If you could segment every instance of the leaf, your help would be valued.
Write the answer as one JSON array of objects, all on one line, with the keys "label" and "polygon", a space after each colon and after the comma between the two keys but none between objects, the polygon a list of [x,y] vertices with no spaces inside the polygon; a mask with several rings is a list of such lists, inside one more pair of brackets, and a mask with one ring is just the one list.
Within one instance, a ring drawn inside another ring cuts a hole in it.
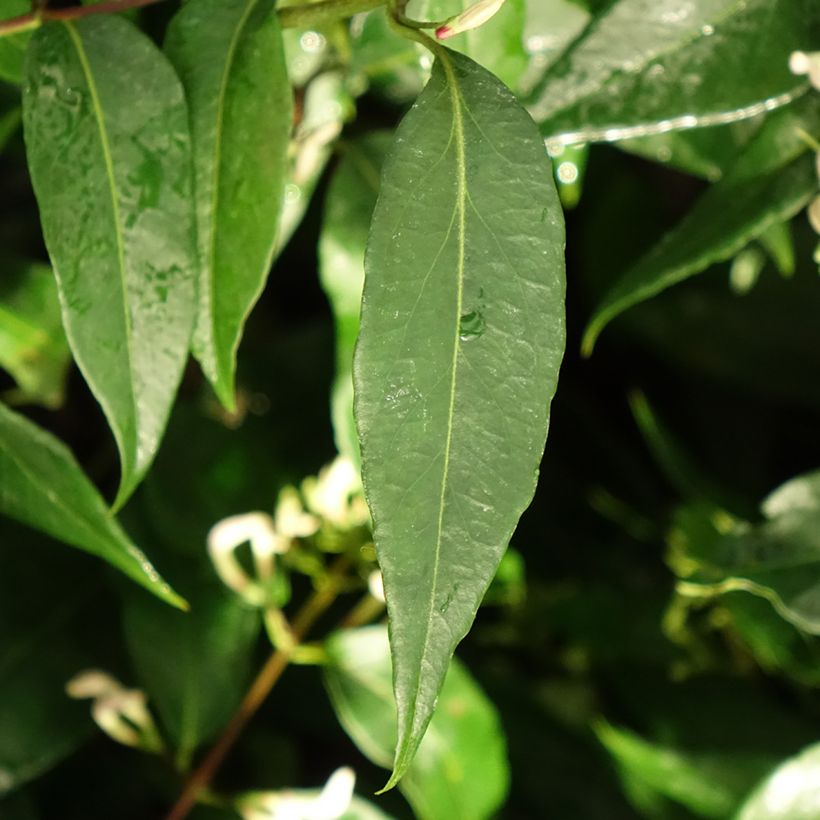
[{"label": "leaf", "polygon": [[584,336],[583,349],[586,356],[590,354],[599,335],[607,324],[624,311],[718,262],[731,258],[751,241],[779,223],[790,218],[806,205],[818,185],[814,161],[797,129],[806,128],[811,134],[820,124],[820,102],[808,97],[801,105],[787,108],[772,117],[752,140],[726,175],[706,192],[684,219],[616,282],[590,320]]},{"label": "leaf", "polygon": [[182,608],[186,603],[162,580],[144,555],[130,540],[107,510],[99,494],[83,473],[71,454],[62,443],[24,418],[0,404],[0,512],[78,548],[102,558],[166,602]]},{"label": "leaf", "polygon": [[596,141],[612,141],[683,129],[730,123],[756,115],[788,102],[805,88],[805,83],[791,74],[787,65],[791,51],[805,47],[806,34],[817,21],[817,7],[809,0],[696,0],[683,6],[678,0],[618,0],[607,4],[577,40],[548,71],[531,96],[529,108],[545,136],[552,137],[560,144]]},{"label": "leaf", "polygon": [[57,407],[62,402],[66,371],[71,358],[62,327],[56,286],[52,272],[47,266],[18,261],[5,262],[4,280],[0,286],[0,365],[14,377],[24,398],[41,403],[49,407]]},{"label": "leaf", "polygon": [[816,820],[818,807],[817,784],[820,777],[820,743],[810,746],[794,757],[787,760],[772,772],[749,797],[736,816],[736,820]]},{"label": "leaf", "polygon": [[382,164],[391,142],[391,135],[387,132],[374,132],[346,145],[344,158],[336,170],[326,195],[323,226],[319,242],[320,275],[323,288],[331,304],[336,326],[336,369],[331,400],[331,412],[338,451],[359,463],[359,449],[353,414],[353,388],[352,369],[354,348],[358,334],[364,273],[365,248],[372,216],[378,194]]},{"label": "leaf", "polygon": [[807,633],[820,635],[820,475],[813,473],[789,481],[763,501],[762,509],[768,520],[758,525],[736,523],[727,531],[726,525],[719,529],[712,522],[710,530],[699,527],[696,531],[689,523],[692,513],[680,518],[676,565],[684,579],[677,587],[686,596],[707,597],[738,591],[748,592],[766,599],[785,620]]},{"label": "leaf", "polygon": [[428,724],[454,648],[468,630],[518,520],[533,495],[564,343],[563,221],[544,147],[531,121],[504,86],[469,59],[439,47],[431,81],[400,127],[385,167],[367,249],[361,331],[354,362],[355,408],[362,451],[364,485],[375,527],[375,540],[387,592],[399,719],[398,747],[392,787],[406,770]]},{"label": "leaf", "polygon": [[[440,694],[439,706],[415,759],[409,766],[400,787],[420,820],[433,820],[446,817],[479,820],[493,816],[506,796],[509,775],[504,738],[496,710],[463,666],[454,660]],[[391,661],[386,628],[379,626],[336,632],[325,645],[331,662],[325,668],[325,682],[339,720],[358,748],[373,762],[386,768],[391,766],[396,737],[396,710],[391,691]]]},{"label": "leaf", "polygon": [[200,264],[199,303],[192,349],[224,406],[233,409],[236,354],[245,321],[263,289],[272,262],[284,192],[288,145],[293,115],[291,93],[286,72],[282,39],[273,0],[192,0],[184,5],[170,24],[165,49],[182,80],[189,100],[195,177],[195,194]]},{"label": "leaf", "polygon": [[249,680],[252,656],[260,626],[259,611],[247,607],[214,582],[199,583],[190,592],[191,610],[183,614],[159,605],[146,596],[129,595],[125,601],[124,612],[125,639],[139,678],[161,716],[164,727],[175,746],[178,764],[187,768],[197,747],[214,736],[228,721],[239,703]]},{"label": "leaf", "polygon": [[22,113],[20,107],[16,105],[0,112],[0,152],[4,149],[19,127],[22,119]]},{"label": "leaf", "polygon": [[[21,84],[23,77],[23,67],[26,48],[31,37],[31,31],[26,31],[0,38],[0,80],[17,85]],[[0,0],[0,19],[4,20],[28,13],[31,9],[31,4],[26,0]]]},{"label": "leaf", "polygon": [[183,91],[168,62],[144,34],[117,17],[89,16],[77,22],[49,23],[35,33],[28,53],[24,97],[24,127],[28,159],[46,241],[60,288],[64,325],[74,356],[110,424],[120,453],[122,477],[115,506],[122,505],[143,477],[156,453],[186,360],[193,320],[195,267],[188,125]]},{"label": "leaf", "polygon": [[[93,664],[96,653],[109,646],[112,621],[100,624],[99,614],[106,611],[100,593],[101,579],[96,567],[88,567],[7,520],[0,522],[0,540],[3,546],[3,568],[0,576],[0,727],[0,798],[48,771],[73,752],[94,732],[87,705],[69,700],[65,692],[65,683],[80,670]],[[0,817],[6,818],[6,803],[0,803]]]},{"label": "leaf", "polygon": [[[525,20],[525,0],[507,0],[497,13],[485,24],[448,40],[448,46],[478,62],[510,88],[516,89],[528,65],[528,59],[523,43]],[[421,20],[444,21],[461,13],[474,4],[475,0],[421,0],[414,6],[414,14]]]}]

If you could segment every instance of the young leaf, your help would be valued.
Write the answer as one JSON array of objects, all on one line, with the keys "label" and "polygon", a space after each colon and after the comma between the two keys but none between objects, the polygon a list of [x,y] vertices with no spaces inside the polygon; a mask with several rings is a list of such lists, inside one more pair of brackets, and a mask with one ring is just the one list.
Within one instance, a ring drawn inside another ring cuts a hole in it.
[{"label": "young leaf", "polygon": [[22,397],[52,407],[59,406],[62,400],[66,370],[70,361],[70,354],[61,323],[59,302],[53,273],[47,266],[17,261],[6,261],[3,265],[3,281],[0,285],[0,365],[14,377]]},{"label": "young leaf", "polygon": [[584,352],[589,354],[603,328],[622,312],[718,262],[731,258],[751,241],[775,225],[790,218],[805,206],[817,188],[817,178],[813,156],[809,156],[809,147],[800,136],[800,128],[812,133],[820,124],[820,105],[814,97],[807,97],[804,101],[775,114],[752,140],[727,174],[707,191],[681,223],[668,234],[627,272],[613,287],[590,321],[584,337]]},{"label": "young leaf", "polygon": [[331,413],[338,451],[359,463],[359,450],[353,414],[353,390],[352,369],[354,348],[358,334],[364,273],[365,250],[370,223],[378,194],[381,168],[392,137],[386,132],[375,132],[347,145],[344,158],[337,168],[327,193],[323,226],[319,244],[319,254],[321,281],[333,309],[336,327],[336,370],[331,399]]},{"label": "young leaf", "polygon": [[530,118],[498,79],[462,55],[438,47],[431,81],[399,128],[393,149],[387,160],[367,249],[361,332],[354,361],[355,409],[362,450],[363,474],[387,596],[400,730],[391,787],[405,772],[430,720],[453,650],[467,631],[519,518],[533,496],[564,344],[564,284],[562,216],[542,140]]},{"label": "young leaf", "polygon": [[163,607],[146,596],[129,595],[125,601],[124,614],[125,637],[139,679],[155,705],[180,763],[186,767],[198,746],[209,739],[225,725],[242,697],[250,675],[250,663],[258,635],[260,622],[258,611],[248,607],[214,583],[200,585],[190,594],[191,612],[182,613]]},{"label": "young leaf", "polygon": [[697,0],[683,5],[677,0],[618,0],[606,4],[585,31],[548,71],[531,96],[530,110],[545,136],[556,137],[559,143],[613,140],[734,121],[755,115],[787,102],[806,85],[787,68],[790,52],[805,46],[806,34],[817,21],[817,6],[809,0]]},{"label": "young leaf", "polygon": [[159,576],[142,552],[132,544],[117,522],[106,509],[104,502],[65,446],[59,441],[24,418],[0,404],[0,512],[65,542],[102,558],[162,599],[178,607],[185,607],[184,603]]},{"label": "young leaf", "polygon": [[[0,80],[18,85],[22,82],[24,58],[27,45],[31,37],[31,31],[0,37]],[[30,11],[32,5],[26,0],[0,0],[0,19],[4,20],[24,14]]]},{"label": "young leaf", "polygon": [[109,421],[120,452],[122,477],[116,504],[122,505],[145,474],[159,445],[187,356],[194,313],[194,257],[189,138],[186,107],[182,88],[166,58],[131,23],[115,17],[91,16],[77,22],[49,23],[35,33],[27,57],[24,99],[24,126],[28,159],[47,246],[57,275],[67,336],[76,360]]},{"label": "young leaf", "polygon": [[[439,706],[415,759],[410,765],[400,787],[420,820],[439,818],[467,818],[479,820],[493,816],[503,801],[507,791],[509,775],[504,737],[496,710],[464,667],[455,660],[450,667],[440,697]],[[396,710],[391,691],[391,660],[386,630],[381,625],[335,633],[326,644],[330,662],[325,668],[325,683],[340,722],[362,753],[379,766],[390,768],[396,739]]]},{"label": "young leaf", "polygon": [[817,784],[820,777],[820,743],[807,748],[798,755],[785,761],[766,778],[745,802],[736,816],[736,820],[816,820],[818,809]]},{"label": "young leaf", "polygon": [[292,99],[285,66],[282,39],[273,0],[192,0],[184,5],[169,27],[165,50],[181,77],[189,100],[195,173],[195,193],[200,263],[199,304],[192,348],[224,406],[233,409],[236,354],[246,318],[261,293],[272,261],[284,190],[288,146],[292,117]]}]

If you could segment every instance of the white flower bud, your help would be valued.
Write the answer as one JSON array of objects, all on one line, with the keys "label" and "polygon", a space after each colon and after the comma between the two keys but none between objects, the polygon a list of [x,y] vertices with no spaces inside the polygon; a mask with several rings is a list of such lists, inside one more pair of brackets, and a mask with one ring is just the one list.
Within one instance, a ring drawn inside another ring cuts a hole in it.
[{"label": "white flower bud", "polygon": [[363,499],[360,476],[350,459],[340,455],[328,466],[322,469],[317,479],[307,479],[303,484],[303,493],[309,508],[315,513],[337,527],[345,529],[366,523],[369,516]]},{"label": "white flower bud", "polygon": [[789,62],[790,71],[797,76],[808,75],[810,83],[815,89],[820,90],[820,52],[812,52],[808,53],[801,51],[795,51],[790,55]]},{"label": "white flower bud", "polygon": [[379,570],[375,570],[368,576],[368,589],[371,596],[382,603],[385,603],[385,598],[383,580],[381,572]]},{"label": "white flower bud", "polygon": [[460,33],[480,27],[495,15],[503,5],[506,0],[480,0],[459,15],[452,18],[436,30],[436,37],[440,40],[447,39]]},{"label": "white flower bud", "polygon": [[315,516],[305,512],[298,493],[293,487],[286,487],[280,493],[275,513],[275,529],[281,535],[288,538],[304,538],[315,534],[319,528],[320,522]]}]

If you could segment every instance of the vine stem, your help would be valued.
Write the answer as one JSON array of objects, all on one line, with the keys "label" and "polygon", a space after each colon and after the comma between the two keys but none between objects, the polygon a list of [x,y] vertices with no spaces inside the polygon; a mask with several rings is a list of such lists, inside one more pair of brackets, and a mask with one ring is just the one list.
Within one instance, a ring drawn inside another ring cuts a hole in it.
[{"label": "vine stem", "polygon": [[208,786],[246,726],[261,706],[289,664],[295,651],[315,622],[335,600],[339,590],[338,581],[348,562],[343,556],[333,568],[329,577],[312,595],[297,614],[292,625],[292,643],[273,652],[249,688],[240,705],[221,735],[199,765],[187,780],[179,797],[165,820],[184,820],[196,804],[200,793]]},{"label": "vine stem", "polygon": [[[38,8],[26,14],[0,21],[0,38],[37,28],[45,22],[53,20],[65,21],[78,19],[90,15],[115,13],[156,4],[165,0],[110,0],[93,5],[51,9],[47,8]],[[384,5],[387,0],[322,0],[319,2],[285,7],[278,10],[280,25],[284,28],[307,28],[345,18],[361,12],[369,11]]]}]

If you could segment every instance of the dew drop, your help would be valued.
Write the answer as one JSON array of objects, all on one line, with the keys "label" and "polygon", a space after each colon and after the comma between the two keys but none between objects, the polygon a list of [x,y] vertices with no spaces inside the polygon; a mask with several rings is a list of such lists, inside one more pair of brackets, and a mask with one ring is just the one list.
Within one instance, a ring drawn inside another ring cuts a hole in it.
[{"label": "dew drop", "polygon": [[460,327],[459,332],[461,341],[471,341],[479,337],[484,333],[485,327],[485,319],[479,310],[475,310],[464,314],[460,317]]}]

